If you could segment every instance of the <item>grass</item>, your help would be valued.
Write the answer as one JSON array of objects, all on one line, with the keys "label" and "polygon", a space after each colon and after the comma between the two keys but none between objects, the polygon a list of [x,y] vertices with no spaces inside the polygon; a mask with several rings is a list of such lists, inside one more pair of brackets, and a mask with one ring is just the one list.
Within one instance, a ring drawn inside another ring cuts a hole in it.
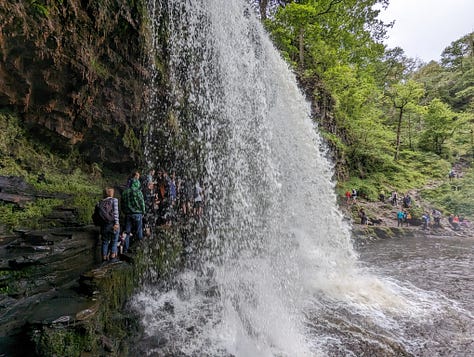
[{"label": "grass", "polygon": [[379,171],[368,174],[365,178],[351,177],[349,180],[338,185],[338,193],[343,195],[345,191],[356,188],[360,194],[373,201],[378,200],[379,195],[382,191],[386,195],[395,190],[402,193],[412,189],[422,187],[432,180],[439,180],[445,177],[449,171],[450,165],[447,161],[441,159],[434,154],[408,151],[403,151],[400,155],[399,161],[387,161]]},{"label": "grass", "polygon": [[423,198],[433,203],[438,209],[442,210],[444,214],[455,214],[472,219],[474,218],[474,168],[470,167],[464,174],[462,178],[453,179],[452,181],[447,181],[435,188],[423,190],[421,193]]}]

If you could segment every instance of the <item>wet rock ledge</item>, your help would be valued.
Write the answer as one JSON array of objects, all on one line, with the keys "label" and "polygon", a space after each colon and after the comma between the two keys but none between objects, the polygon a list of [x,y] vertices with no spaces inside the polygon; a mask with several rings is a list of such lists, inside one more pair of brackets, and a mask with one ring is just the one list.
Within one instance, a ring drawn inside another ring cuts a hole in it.
[{"label": "wet rock ledge", "polygon": [[162,280],[180,267],[183,261],[183,244],[192,228],[157,229],[152,239],[148,239],[135,246],[134,254],[124,256],[122,260],[114,263],[101,264],[97,227],[86,227],[64,228],[45,231],[23,231],[10,236],[0,236],[0,356],[128,356],[129,348],[139,331],[138,318],[125,307],[126,302],[141,283]]}]

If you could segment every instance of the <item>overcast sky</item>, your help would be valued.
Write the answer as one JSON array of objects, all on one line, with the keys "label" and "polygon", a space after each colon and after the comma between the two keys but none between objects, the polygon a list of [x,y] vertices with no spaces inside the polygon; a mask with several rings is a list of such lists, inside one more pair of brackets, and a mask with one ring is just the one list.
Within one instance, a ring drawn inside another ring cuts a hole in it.
[{"label": "overcast sky", "polygon": [[432,60],[439,61],[442,51],[454,41],[474,30],[474,0],[391,0],[388,9],[380,13],[379,18],[387,22],[395,19],[395,26],[388,31],[389,38],[385,41],[389,48],[400,47],[404,50],[406,55],[413,58],[419,58],[425,62]]}]

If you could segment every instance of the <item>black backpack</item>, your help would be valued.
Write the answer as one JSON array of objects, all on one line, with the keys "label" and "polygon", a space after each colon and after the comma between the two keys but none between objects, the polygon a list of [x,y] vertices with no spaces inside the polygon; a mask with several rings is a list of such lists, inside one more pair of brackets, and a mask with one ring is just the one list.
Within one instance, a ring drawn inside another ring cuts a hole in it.
[{"label": "black backpack", "polygon": [[96,204],[92,218],[94,225],[99,226],[112,223],[114,222],[114,218],[113,199],[103,199]]}]

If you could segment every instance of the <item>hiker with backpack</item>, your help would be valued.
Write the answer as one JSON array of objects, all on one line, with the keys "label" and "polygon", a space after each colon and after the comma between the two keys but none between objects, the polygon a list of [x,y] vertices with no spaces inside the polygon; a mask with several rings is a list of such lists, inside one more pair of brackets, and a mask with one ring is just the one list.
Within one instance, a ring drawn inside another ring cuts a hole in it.
[{"label": "hiker with backpack", "polygon": [[128,251],[130,242],[130,234],[132,233],[132,229],[136,232],[136,236],[139,241],[143,239],[143,216],[145,213],[145,203],[140,182],[138,178],[134,178],[131,182],[131,186],[123,192],[121,197],[122,203],[122,209],[126,216],[125,233],[126,231],[125,244],[123,251],[125,253]]},{"label": "hiker with backpack", "polygon": [[92,217],[94,224],[100,227],[100,233],[102,241],[102,260],[104,261],[117,259],[117,244],[119,237],[120,226],[119,225],[119,219],[118,200],[114,196],[114,188],[108,187],[104,189],[104,198],[100,201],[99,201],[95,207],[94,213]]}]

